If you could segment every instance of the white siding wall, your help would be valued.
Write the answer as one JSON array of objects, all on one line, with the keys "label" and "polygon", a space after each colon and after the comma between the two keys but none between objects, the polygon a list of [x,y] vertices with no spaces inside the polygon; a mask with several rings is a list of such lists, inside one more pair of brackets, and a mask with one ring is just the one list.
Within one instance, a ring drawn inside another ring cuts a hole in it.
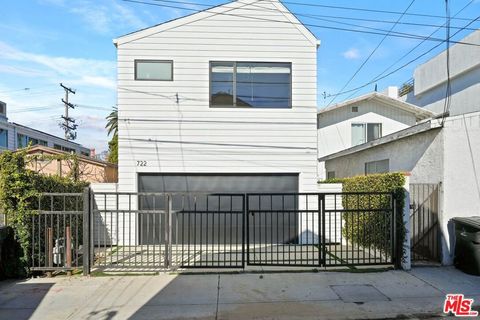
[{"label": "white siding wall", "polygon": [[[119,166],[119,191],[137,191],[137,176],[139,172],[166,173],[300,173],[300,192],[315,191],[317,187],[316,166],[317,147],[316,126],[316,45],[290,23],[263,21],[235,16],[216,15],[186,24],[179,20],[173,28],[157,33],[148,30],[148,36],[127,42],[122,38],[118,46]],[[293,82],[293,109],[257,109],[209,108],[209,61],[240,61],[291,62]],[[134,63],[134,59],[174,60],[174,81],[134,81]],[[273,10],[273,4],[263,4],[272,11],[261,12],[261,17],[274,20],[289,21],[282,13]],[[236,9],[228,13],[236,15],[252,15],[256,11]],[[136,161],[147,161],[147,167],[138,167]]]},{"label": "white siding wall", "polygon": [[[382,135],[385,136],[412,126],[416,124],[416,118],[414,114],[382,104],[376,101],[364,101],[358,104],[351,105],[324,113],[319,114],[318,147],[319,158],[352,147],[352,132],[351,127],[353,123],[382,123]],[[322,161],[319,165],[319,179],[326,179],[325,165]],[[352,113],[351,107],[356,106],[360,109],[358,113]]]}]

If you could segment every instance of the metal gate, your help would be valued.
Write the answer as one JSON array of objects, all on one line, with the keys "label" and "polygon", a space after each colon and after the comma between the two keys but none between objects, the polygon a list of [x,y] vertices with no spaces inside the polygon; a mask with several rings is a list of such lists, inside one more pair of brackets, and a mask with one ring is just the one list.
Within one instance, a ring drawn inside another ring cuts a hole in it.
[{"label": "metal gate", "polygon": [[441,236],[438,217],[439,207],[439,194],[440,184],[410,184],[410,218],[411,234],[410,238],[411,246],[411,254],[412,262],[441,262]]},{"label": "metal gate", "polygon": [[94,192],[87,190],[77,194],[44,194],[39,199],[38,215],[32,216],[32,267],[41,271],[68,270],[83,267],[85,273],[89,273],[92,267],[108,271],[155,271],[182,268],[244,268],[248,266],[281,266],[317,268],[335,266],[390,265],[395,263],[396,244],[395,235],[396,225],[395,200],[392,193],[322,193],[244,194],[158,193]]},{"label": "metal gate", "polygon": [[294,194],[247,194],[247,265],[276,266],[319,267],[342,266],[380,265],[394,264],[396,251],[395,230],[395,205],[393,194],[389,193],[298,193]]}]

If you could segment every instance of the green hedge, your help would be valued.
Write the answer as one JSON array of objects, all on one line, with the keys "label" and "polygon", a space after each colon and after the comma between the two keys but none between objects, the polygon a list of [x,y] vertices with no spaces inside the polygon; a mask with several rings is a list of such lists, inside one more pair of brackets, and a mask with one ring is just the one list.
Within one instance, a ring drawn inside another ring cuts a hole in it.
[{"label": "green hedge", "polygon": [[73,177],[44,176],[26,168],[30,159],[26,152],[27,151],[13,152],[8,151],[0,154],[0,209],[5,215],[5,219],[7,223],[15,232],[15,238],[18,242],[21,249],[18,257],[18,261],[12,261],[12,264],[19,266],[16,275],[20,277],[28,276],[31,257],[30,245],[31,241],[31,227],[32,215],[35,215],[38,208],[38,197],[40,193],[47,192],[69,193],[70,192],[82,192],[88,183],[80,181],[75,181]]},{"label": "green hedge", "polygon": [[[342,231],[343,236],[352,243],[365,247],[370,247],[378,249],[385,254],[390,255],[392,242],[391,244],[390,238],[391,226],[389,222],[391,217],[384,211],[376,213],[367,210],[370,208],[391,208],[391,197],[378,195],[376,196],[361,196],[343,197],[343,207],[350,209],[359,209],[361,213],[347,213],[343,214],[344,224]],[[389,173],[385,174],[375,174],[342,179],[334,179],[326,181],[328,183],[343,183],[343,192],[380,192],[393,193],[397,208],[396,223],[397,228],[396,232],[397,238],[397,257],[403,257],[403,251],[402,245],[405,237],[406,231],[403,221],[403,212],[405,204],[405,194],[404,190],[405,178],[404,173]]]}]

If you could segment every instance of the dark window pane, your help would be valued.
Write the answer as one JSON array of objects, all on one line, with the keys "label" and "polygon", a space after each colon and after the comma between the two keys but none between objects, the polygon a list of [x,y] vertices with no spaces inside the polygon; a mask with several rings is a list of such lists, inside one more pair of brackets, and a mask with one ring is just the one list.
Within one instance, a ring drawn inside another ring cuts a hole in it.
[{"label": "dark window pane", "polygon": [[367,125],[367,141],[371,141],[380,138],[382,134],[381,131],[381,124],[377,123],[370,123],[368,124]]},{"label": "dark window pane", "polygon": [[237,66],[236,82],[237,100],[248,106],[260,108],[286,108],[290,107],[291,93],[291,69],[290,64],[278,63],[238,63]]},{"label": "dark window pane", "polygon": [[219,62],[211,63],[211,105],[218,106],[233,106],[234,97],[233,99],[234,92],[233,88],[234,70],[234,63],[232,62],[223,63]]},{"label": "dark window pane", "polygon": [[223,62],[211,62],[211,106],[218,106],[248,107],[261,108],[287,108],[291,107],[291,64],[287,63],[245,63]]},{"label": "dark window pane", "polygon": [[4,129],[0,129],[0,147],[3,148],[7,148],[8,146],[8,131]]}]

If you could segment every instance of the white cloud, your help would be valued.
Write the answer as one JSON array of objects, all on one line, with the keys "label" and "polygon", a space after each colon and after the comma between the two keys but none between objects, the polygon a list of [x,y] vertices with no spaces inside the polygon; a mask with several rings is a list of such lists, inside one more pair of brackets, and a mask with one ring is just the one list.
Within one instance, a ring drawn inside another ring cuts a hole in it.
[{"label": "white cloud", "polygon": [[355,60],[360,58],[361,57],[360,52],[357,48],[350,48],[350,49],[342,53],[343,57],[350,60]]},{"label": "white cloud", "polygon": [[42,0],[41,3],[62,7],[67,11],[80,17],[88,28],[92,29],[101,34],[109,34],[121,28],[131,29],[135,30],[145,28],[147,25],[134,11],[114,0],[106,1],[100,1],[84,0],[73,3],[67,3],[63,0]]},{"label": "white cloud", "polygon": [[[13,73],[11,72],[23,73],[23,75],[38,76],[42,76],[55,81],[67,78],[72,81],[86,85],[112,89],[115,89],[115,62],[106,60],[100,60],[79,58],[59,57],[37,54],[20,50],[0,41],[0,58],[11,61],[8,67],[4,67],[3,72]],[[21,66],[13,66],[16,61]]]}]

